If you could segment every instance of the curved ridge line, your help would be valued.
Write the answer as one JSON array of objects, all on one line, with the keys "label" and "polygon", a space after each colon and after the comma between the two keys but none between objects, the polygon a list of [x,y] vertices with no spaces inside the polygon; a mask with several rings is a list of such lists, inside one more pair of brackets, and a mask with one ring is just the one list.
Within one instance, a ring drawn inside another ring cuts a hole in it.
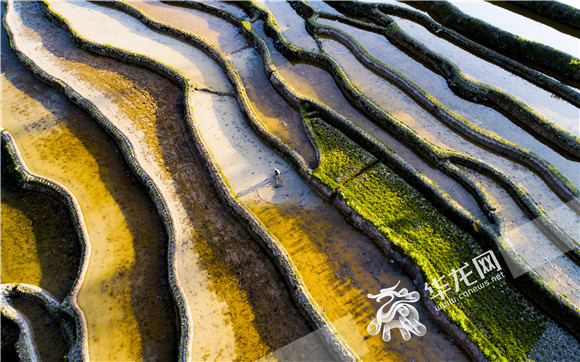
[{"label": "curved ridge line", "polygon": [[23,283],[9,283],[0,285],[0,302],[2,310],[2,316],[8,318],[17,324],[21,332],[16,343],[17,351],[20,359],[24,361],[41,361],[37,346],[35,341],[33,329],[26,316],[11,305],[9,299],[15,296],[20,296],[33,299],[35,303],[42,304],[55,319],[59,320],[59,313],[63,310],[60,302],[49,293],[43,289],[37,286]]},{"label": "curved ridge line", "polygon": [[[413,54],[412,58],[425,65],[432,68],[445,79],[449,87],[454,93],[475,103],[483,104],[487,101],[507,113],[515,120],[523,126],[532,130],[543,138],[548,140],[551,146],[576,158],[580,158],[580,139],[539,114],[526,104],[510,94],[491,86],[469,78],[462,72],[460,68],[446,58],[428,48],[405,32],[389,17],[371,5],[350,3],[349,10],[354,11],[359,15],[367,16],[381,25],[371,24],[351,19],[343,15],[342,16],[320,12],[328,19],[337,20],[356,27],[382,35],[392,44],[406,53]],[[544,129],[550,131],[545,134],[538,131]],[[563,141],[567,142],[565,147],[561,145]],[[370,16],[366,11],[371,11]]]},{"label": "curved ridge line", "polygon": [[[47,3],[43,2],[48,17],[60,23],[66,24],[66,30],[75,40],[75,45],[87,50],[106,56],[121,58],[125,61],[145,66],[159,72],[180,84],[184,90],[184,95],[188,102],[186,109],[187,126],[194,138],[196,146],[201,155],[220,196],[225,200],[227,204],[248,227],[251,233],[256,235],[259,240],[263,240],[266,247],[277,263],[284,271],[283,275],[287,278],[292,288],[292,293],[314,324],[322,330],[323,340],[329,345],[329,349],[344,360],[358,360],[356,353],[345,343],[306,288],[298,271],[284,248],[259,220],[243,205],[232,191],[221,171],[214,163],[212,156],[197,130],[193,116],[193,108],[189,94],[197,90],[191,81],[180,72],[155,59],[123,49],[96,43],[83,37]],[[110,6],[131,6],[122,2],[97,2],[101,5],[104,3]],[[180,349],[184,347],[182,342]]]},{"label": "curved ridge line", "polygon": [[403,91],[421,105],[428,109],[430,113],[434,113],[438,118],[454,130],[476,142],[516,161],[521,162],[540,176],[552,187],[558,191],[559,195],[569,201],[575,198],[574,187],[564,176],[547,161],[536,154],[524,148],[493,134],[470,123],[460,116],[441,104],[420,87],[391,67],[373,57],[351,36],[339,29],[316,23],[313,30],[319,34],[328,35],[346,46],[357,59],[365,66],[381,74],[384,78],[401,87]]},{"label": "curved ridge line", "polygon": [[7,300],[6,294],[10,294],[10,289],[3,283],[0,287],[0,305],[2,317],[9,319],[17,325],[20,331],[15,347],[20,360],[26,362],[40,362],[41,360],[34,338],[33,328],[27,318],[20,312],[11,306]]},{"label": "curved ridge line", "polygon": [[[441,18],[442,24],[450,27],[459,32],[468,34],[465,36],[474,38],[501,53],[511,58],[520,58],[531,64],[535,68],[544,68],[553,76],[564,83],[578,81],[580,80],[580,59],[569,54],[542,43],[522,38],[512,33],[465,13],[448,1],[441,1],[436,3],[422,2],[411,3],[413,7],[417,7],[425,11],[431,16],[438,15],[443,11],[449,18]],[[546,57],[534,58],[533,53],[543,53],[549,55]],[[472,28],[476,25],[483,28],[481,32],[474,32]],[[493,38],[482,31],[494,33]],[[531,48],[532,55],[528,54]]]},{"label": "curved ridge line", "polygon": [[[43,81],[67,96],[70,99],[90,114],[113,138],[119,146],[129,165],[134,172],[147,188],[155,204],[162,219],[168,234],[169,253],[169,265],[173,268],[173,260],[174,236],[172,219],[164,200],[161,198],[160,193],[157,187],[143,170],[140,165],[136,160],[132,145],[124,135],[100,113],[99,109],[83,98],[66,83],[48,74],[30,59],[14,48],[15,51],[25,66]],[[192,329],[187,323],[189,320],[186,316],[188,312],[181,296],[181,287],[179,283],[176,283],[173,269],[169,269],[169,280],[173,296],[178,309],[181,321],[181,341],[187,340]],[[83,359],[88,361],[88,345],[85,320],[85,328],[83,336]],[[185,359],[185,352],[180,347],[180,359]],[[39,2],[40,8],[43,9],[43,5],[50,6],[43,2]],[[60,19],[65,27],[67,26],[67,22]],[[9,0],[10,3],[15,0]],[[180,345],[185,344],[183,341]]]},{"label": "curved ridge line", "polygon": [[[580,309],[567,298],[556,291],[542,278],[504,241],[502,237],[494,234],[488,227],[477,220],[464,210],[456,207],[456,202],[451,199],[436,186],[432,189],[428,189],[436,198],[434,205],[447,207],[451,214],[459,218],[459,224],[471,234],[475,231],[468,226],[475,224],[480,226],[479,230],[484,230],[487,238],[483,242],[490,248],[501,253],[503,263],[511,262],[524,272],[524,276],[512,281],[515,286],[545,312],[565,325],[578,336],[574,329],[575,321],[580,321]],[[282,91],[279,86],[286,86],[294,92],[293,88],[283,80],[273,66],[272,60],[266,45],[259,35],[254,32],[249,24],[242,21],[232,14],[201,2],[182,0],[169,2],[200,9],[221,17],[244,30],[244,36],[248,37],[259,46],[258,50],[263,57],[266,73],[271,75],[270,81],[279,92],[293,105],[301,103],[300,95]],[[354,224],[363,223],[373,231],[363,230],[380,245],[387,254],[397,255],[390,246],[387,238],[378,231],[372,222],[365,220],[361,217],[344,202],[337,198],[335,204],[347,217]],[[322,104],[320,109],[325,111],[349,130],[362,131],[356,135],[372,144],[373,140],[363,131],[346,119]],[[421,181],[413,184],[421,190],[432,184],[430,180],[420,173],[412,175]],[[546,308],[546,304],[563,308],[567,311],[567,317],[563,317],[560,313],[552,313],[552,309]],[[403,171],[409,172],[409,168],[416,172],[401,159],[398,155],[394,154],[394,161],[401,160],[403,164]],[[423,276],[415,264],[415,270],[411,271],[419,280],[423,280]],[[392,151],[380,143],[376,148],[384,150],[386,155],[392,155]],[[446,314],[440,313],[441,318],[449,318]],[[540,287],[541,293],[531,289]],[[254,18],[258,18],[260,14],[255,14]],[[441,319],[434,318],[438,323]],[[400,175],[408,181],[405,175]],[[326,187],[319,183],[322,189]],[[474,344],[469,339],[468,343]],[[314,105],[320,104],[315,101]],[[400,172],[401,168],[396,171]]]},{"label": "curved ridge line", "polygon": [[[91,251],[90,239],[86,227],[80,205],[74,195],[63,185],[58,182],[45,177],[34,174],[28,168],[25,163],[13,137],[10,132],[2,128],[1,134],[2,146],[7,152],[8,156],[14,165],[14,169],[20,178],[21,188],[39,191],[54,196],[65,204],[71,217],[81,248],[81,260],[73,286],[59,307],[75,320],[76,336],[71,339],[71,347],[69,353],[70,358],[84,358],[88,356],[87,331],[87,323],[83,312],[78,303],[77,297],[87,272]],[[6,28],[9,41],[12,42],[12,35]]]},{"label": "curved ridge line", "polygon": [[548,76],[536,70],[522,64],[500,53],[486,47],[449,28],[438,23],[426,14],[413,9],[404,8],[396,5],[383,3],[378,3],[377,6],[379,10],[389,15],[396,15],[412,21],[422,26],[434,35],[444,38],[455,44],[488,60],[510,72],[514,73],[530,82],[535,84],[540,87],[559,96],[574,105],[580,107],[580,94],[571,87],[563,84]]},{"label": "curved ridge line", "polygon": [[[457,151],[445,149],[434,144],[420,136],[412,129],[385,111],[361,92],[351,81],[334,59],[325,53],[310,51],[290,43],[273,21],[273,15],[260,5],[252,1],[250,6],[267,16],[266,29],[272,32],[271,36],[276,39],[275,46],[284,54],[291,57],[313,61],[325,67],[333,77],[340,88],[362,111],[388,129],[395,135],[412,147],[422,152],[423,156],[432,162],[445,173],[450,173],[453,178],[460,177],[453,169],[444,168],[440,165],[447,160],[453,162],[460,162],[464,165],[482,172],[491,177],[510,193],[519,205],[526,205],[522,209],[530,219],[538,219],[541,223],[543,230],[549,230],[550,239],[556,247],[562,249],[573,260],[580,263],[580,244],[573,239],[548,217],[546,213],[540,208],[524,188],[512,181],[500,171],[468,154]],[[569,207],[576,211],[580,209],[580,197],[576,197],[569,200]],[[579,190],[573,189],[576,193],[580,194]]]}]

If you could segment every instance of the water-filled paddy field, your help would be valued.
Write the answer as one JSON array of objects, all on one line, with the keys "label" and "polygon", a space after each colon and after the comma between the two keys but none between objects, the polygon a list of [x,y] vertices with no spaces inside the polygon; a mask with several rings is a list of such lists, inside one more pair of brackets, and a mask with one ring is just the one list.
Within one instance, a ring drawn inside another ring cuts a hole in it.
[{"label": "water-filled paddy field", "polygon": [[565,4],[460,3],[273,1],[9,1],[2,3],[2,162],[1,249],[2,359],[75,360],[401,360],[574,360],[580,351],[580,68],[579,9]]}]

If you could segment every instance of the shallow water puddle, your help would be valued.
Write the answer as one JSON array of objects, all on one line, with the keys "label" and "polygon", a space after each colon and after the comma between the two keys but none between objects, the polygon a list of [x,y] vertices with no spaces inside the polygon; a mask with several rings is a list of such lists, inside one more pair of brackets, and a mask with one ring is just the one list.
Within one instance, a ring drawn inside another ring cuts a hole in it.
[{"label": "shallow water puddle", "polygon": [[[98,105],[99,109],[129,140],[133,146],[137,159],[161,191],[173,220],[176,234],[176,248],[175,252],[176,278],[180,281],[184,298],[189,308],[192,335],[187,346],[193,359],[234,359],[240,356],[256,359],[310,332],[310,328],[292,301],[282,277],[256,242],[228,212],[218,199],[204,166],[199,159],[184,124],[182,92],[172,83],[141,68],[132,67],[107,58],[96,57],[72,47],[69,52],[84,59],[82,67],[70,61],[59,68],[50,66],[48,62],[43,64],[52,74],[64,80],[83,96]],[[109,18],[99,10],[120,14],[116,11],[89,4],[90,11],[74,11],[74,15],[67,15],[75,27],[78,22],[93,24],[88,29],[107,27]],[[325,356],[328,352],[314,348],[303,350],[304,355]],[[194,67],[186,67],[189,72],[198,74]],[[150,325],[163,332],[155,322]],[[118,32],[118,39],[128,34]],[[70,10],[62,3],[60,9]],[[74,73],[64,69],[74,68]],[[274,317],[279,323],[271,323]],[[119,19],[111,18],[113,24]]]},{"label": "shallow water puddle", "polygon": [[574,135],[579,136],[580,132],[578,121],[580,110],[571,104],[523,79],[458,47],[443,39],[436,37],[421,26],[408,20],[397,17],[392,17],[403,30],[430,49],[449,59],[455,64],[467,75],[476,80],[505,91],[525,103],[538,113]]}]

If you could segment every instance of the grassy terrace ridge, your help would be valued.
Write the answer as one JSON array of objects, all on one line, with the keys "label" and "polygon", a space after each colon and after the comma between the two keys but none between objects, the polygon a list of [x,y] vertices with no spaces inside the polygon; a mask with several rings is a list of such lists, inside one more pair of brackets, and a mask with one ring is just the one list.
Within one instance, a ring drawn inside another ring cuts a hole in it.
[{"label": "grassy terrace ridge", "polygon": [[[453,223],[439,211],[420,193],[384,164],[378,162],[338,190],[349,206],[377,227],[403,254],[408,255],[420,266],[430,281],[447,275],[484,251],[475,239]],[[547,324],[547,318],[527,301],[521,294],[505,281],[501,280],[463,299],[459,303],[445,307],[444,311],[463,329],[490,360],[523,360],[532,346],[541,336]],[[333,170],[332,177],[342,170],[348,172],[356,165],[369,164],[367,152],[340,132],[320,119],[311,120],[323,163],[313,171],[313,175],[322,174],[326,176],[327,170]],[[335,157],[336,141],[348,144],[348,152],[341,153],[340,157]],[[455,297],[470,288],[463,285],[459,292],[450,294]],[[327,177],[318,177],[329,186],[334,183]],[[440,305],[447,301],[434,298]]]},{"label": "grassy terrace ridge", "polygon": [[577,87],[580,81],[580,59],[576,57],[543,44],[525,39],[489,24],[484,21],[464,13],[448,1],[433,2],[429,1],[412,1],[410,5],[426,12],[437,21],[446,26],[507,56],[520,61],[533,68],[546,73],[564,83]]},{"label": "grassy terrace ridge", "polygon": [[[464,49],[481,57],[503,68],[548,91],[553,93],[575,105],[580,107],[580,93],[552,78],[538,71],[528,67],[514,60],[484,46],[438,23],[428,16],[423,13],[413,9],[405,8],[394,4],[378,3],[377,8],[382,12],[389,15],[394,15],[414,22],[425,27],[428,31],[437,36],[445,39]],[[509,1],[510,6],[518,6],[525,1]]]},{"label": "grassy terrace ridge", "polygon": [[318,167],[311,173],[325,184],[335,190],[343,184],[356,176],[356,175],[377,162],[375,157],[363,149],[343,134],[335,129],[319,118],[312,118],[309,123],[311,124],[314,138],[320,154],[320,161]]},{"label": "grassy terrace ridge", "polygon": [[[445,79],[450,90],[460,97],[472,102],[497,108],[503,114],[514,122],[546,142],[559,153],[567,155],[576,159],[580,158],[580,139],[539,114],[520,100],[504,91],[470,78],[456,65],[450,60],[430,49],[401,29],[392,18],[381,11],[374,4],[333,2],[332,4],[338,11],[355,15],[357,19],[344,15],[339,16],[318,11],[319,15],[330,20],[337,20],[351,26],[382,35],[393,45],[409,56],[441,76]],[[560,176],[555,176],[570,188],[569,182]],[[296,7],[302,11],[305,11],[303,3],[296,3]],[[313,17],[312,9],[301,15]]]},{"label": "grassy terrace ridge", "polygon": [[[560,249],[570,250],[569,255],[576,260],[580,258],[580,246],[567,234],[560,229],[533,200],[526,190],[514,182],[502,172],[490,165],[472,156],[462,152],[442,148],[427,141],[404,123],[384,110],[371,100],[354,85],[337,62],[326,53],[307,50],[290,43],[276,23],[273,14],[268,10],[256,2],[240,3],[248,11],[266,19],[264,27],[267,36],[271,37],[277,50],[289,59],[311,61],[325,68],[332,76],[347,99],[351,100],[357,108],[402,141],[415,150],[445,173],[463,183],[469,184],[470,188],[477,190],[478,186],[458,173],[456,168],[446,166],[462,165],[475,170],[491,178],[509,192],[512,197],[521,205],[523,210],[530,219],[536,219],[541,222],[542,226],[550,236],[550,240]],[[554,189],[557,194],[574,208],[580,208],[577,197],[580,193],[569,181],[557,174],[556,169],[543,166],[543,179]],[[487,201],[479,198],[478,202],[484,203]],[[476,198],[481,194],[475,191]]]}]

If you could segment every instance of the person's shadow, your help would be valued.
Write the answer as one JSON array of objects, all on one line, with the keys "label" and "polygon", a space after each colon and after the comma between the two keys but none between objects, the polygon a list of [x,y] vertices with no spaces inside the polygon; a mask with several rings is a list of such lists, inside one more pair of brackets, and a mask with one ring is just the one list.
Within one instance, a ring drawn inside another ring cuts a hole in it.
[{"label": "person's shadow", "polygon": [[264,179],[264,180],[260,182],[237,193],[239,197],[243,197],[260,188],[263,187],[267,186],[270,183],[268,179]]}]

